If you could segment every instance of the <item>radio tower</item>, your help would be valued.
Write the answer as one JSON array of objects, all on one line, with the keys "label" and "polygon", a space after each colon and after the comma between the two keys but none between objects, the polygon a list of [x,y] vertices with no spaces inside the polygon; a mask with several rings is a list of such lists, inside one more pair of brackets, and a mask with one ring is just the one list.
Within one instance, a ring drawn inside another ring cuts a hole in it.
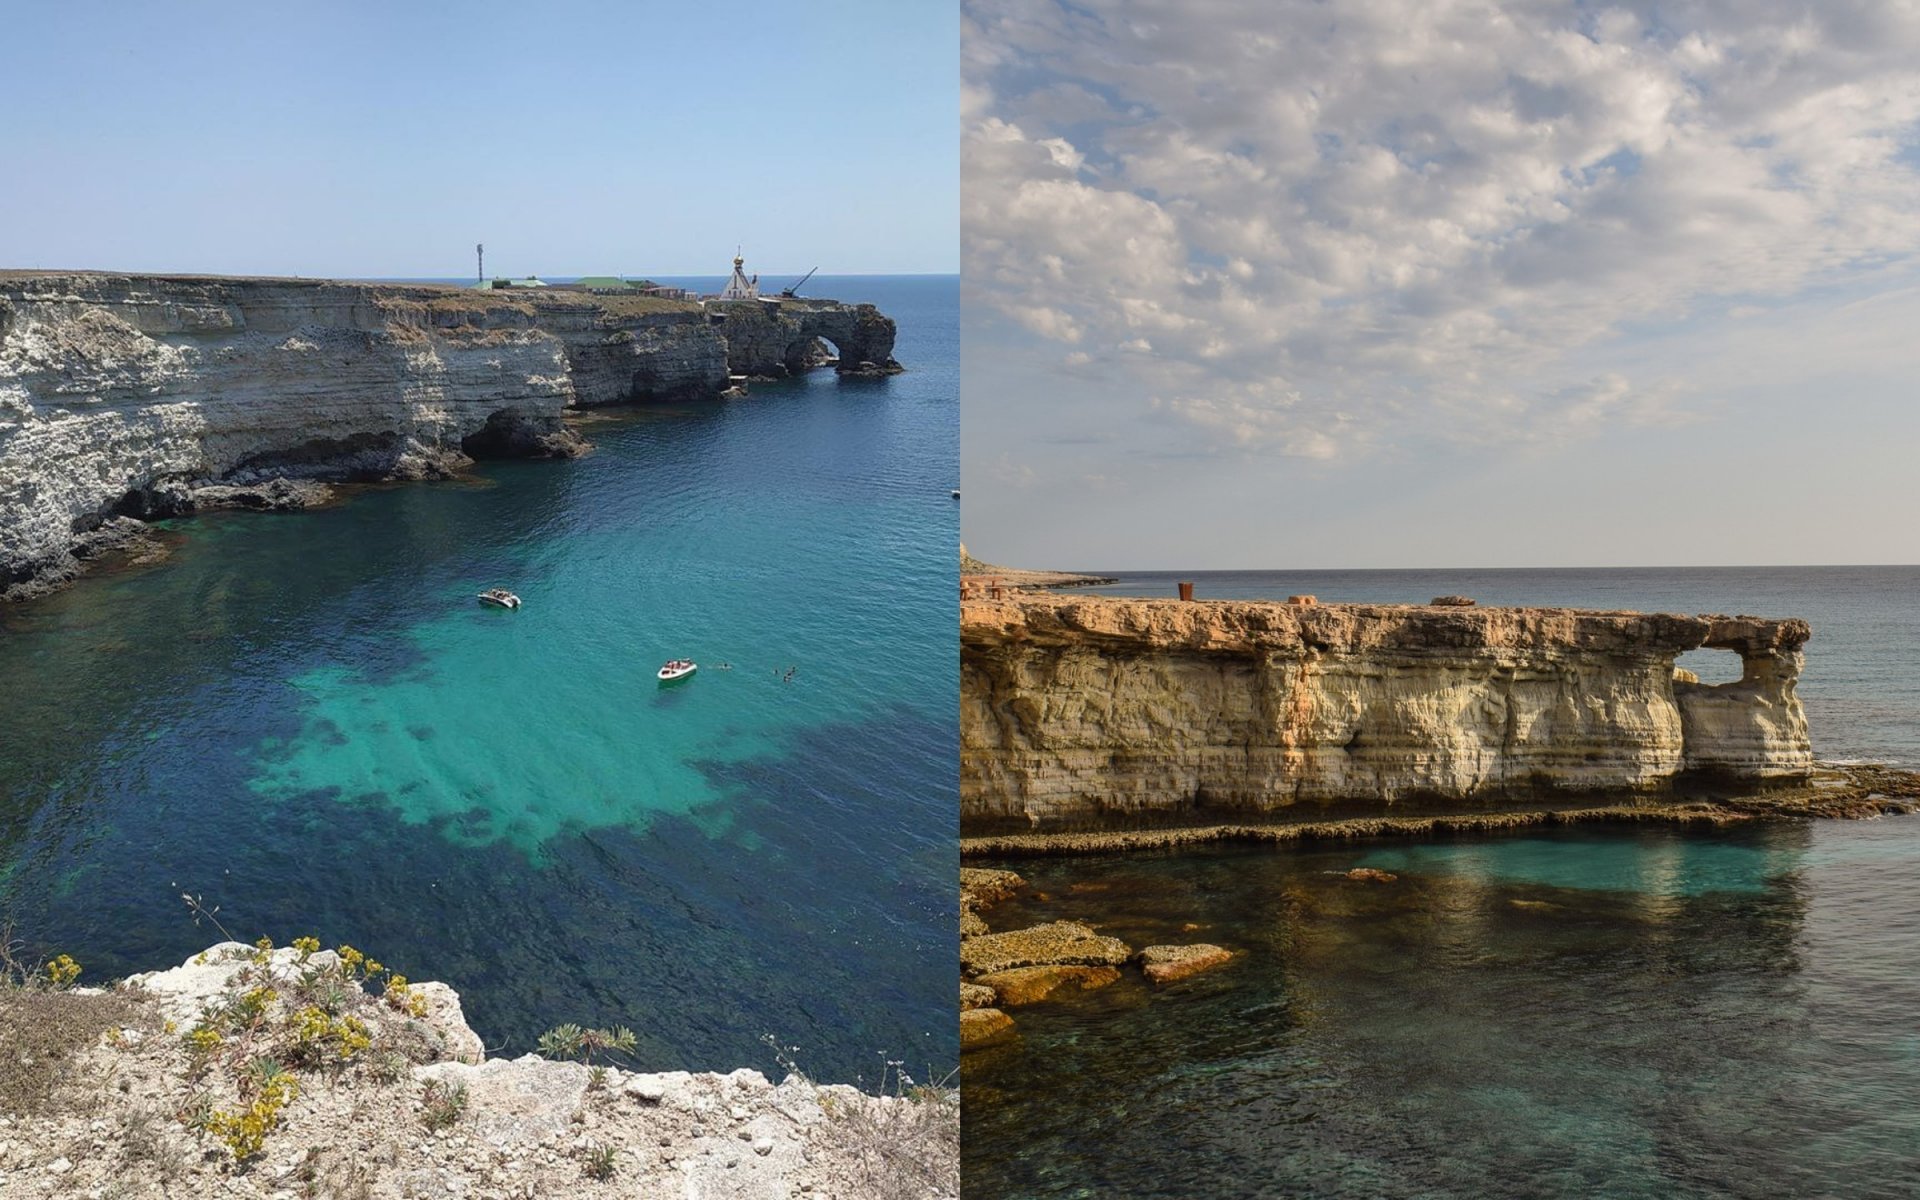
[{"label": "radio tower", "polygon": [[484,270],[484,244],[476,244],[477,268],[477,273],[476,282],[482,284],[485,282]]}]

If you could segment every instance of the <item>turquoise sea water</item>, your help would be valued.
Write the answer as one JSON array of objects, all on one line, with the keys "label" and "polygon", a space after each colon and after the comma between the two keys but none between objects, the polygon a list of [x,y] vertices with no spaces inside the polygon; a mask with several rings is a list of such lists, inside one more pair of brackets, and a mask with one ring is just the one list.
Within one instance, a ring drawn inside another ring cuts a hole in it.
[{"label": "turquoise sea water", "polygon": [[[639,1032],[644,1065],[774,1068],[761,1035],[773,1034],[823,1079],[875,1078],[884,1056],[937,1066],[953,1059],[951,983],[955,661],[952,641],[957,460],[957,282],[951,278],[820,279],[819,294],[876,302],[898,322],[906,374],[883,380],[808,379],[755,386],[745,401],[602,411],[582,427],[597,451],[576,463],[490,463],[472,481],[369,489],[333,509],[285,516],[234,514],[177,522],[169,562],[100,578],[0,616],[0,911],[31,944],[74,953],[94,979],[178,961],[209,941],[178,896],[200,892],[234,935],[353,942],[413,978],[451,982],[488,1044],[519,1051],[555,1022],[624,1022]],[[523,597],[518,612],[479,607],[473,593],[499,584]],[[691,680],[659,685],[658,664],[684,655],[702,663]]]},{"label": "turquoise sea water", "polygon": [[[1920,1186],[1920,817],[1866,822],[1773,823],[1712,834],[1601,828],[1306,849],[1225,847],[1091,858],[992,862],[1022,871],[1039,894],[988,911],[996,929],[1042,919],[1087,919],[1134,945],[1214,941],[1240,953],[1222,970],[1153,993],[1139,978],[1016,1012],[1019,1038],[964,1060],[966,1195],[970,1197],[1631,1197],[1912,1196]],[[1201,596],[1317,594],[1323,599],[1416,600],[1458,591],[1489,601],[1808,616],[1815,628],[1804,686],[1819,752],[1910,763],[1920,758],[1920,571],[1907,568],[1812,568],[1739,571],[1192,573]],[[1174,575],[1126,578],[1115,590],[1171,595]],[[1393,884],[1352,883],[1341,874],[1358,865],[1397,873]]]}]

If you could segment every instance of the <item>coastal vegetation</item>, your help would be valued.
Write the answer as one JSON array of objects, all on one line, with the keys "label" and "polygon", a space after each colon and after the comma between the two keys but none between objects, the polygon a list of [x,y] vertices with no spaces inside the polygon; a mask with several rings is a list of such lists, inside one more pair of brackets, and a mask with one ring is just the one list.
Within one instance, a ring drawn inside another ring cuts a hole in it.
[{"label": "coastal vegetation", "polygon": [[750,1069],[723,1075],[628,1072],[590,1059],[634,1050],[632,1030],[561,1025],[541,1039],[542,1049],[580,1063],[531,1055],[489,1060],[449,987],[410,981],[350,944],[328,949],[304,936],[291,944],[220,942],[171,970],[136,976],[107,989],[78,986],[85,968],[66,954],[28,963],[10,940],[0,950],[0,1109],[8,1119],[0,1151],[0,1193],[12,1182],[128,1198],[194,1194],[396,1197],[426,1194],[610,1196],[728,1186],[873,1197],[958,1196],[958,1096],[952,1087],[915,1085],[902,1073],[873,1095],[846,1085],[816,1085],[796,1070],[777,1086]]}]

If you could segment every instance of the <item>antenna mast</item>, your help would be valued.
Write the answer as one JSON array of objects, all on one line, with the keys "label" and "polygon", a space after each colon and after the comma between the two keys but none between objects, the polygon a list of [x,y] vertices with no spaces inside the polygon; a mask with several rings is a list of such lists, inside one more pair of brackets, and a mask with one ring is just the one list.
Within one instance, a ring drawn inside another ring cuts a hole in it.
[{"label": "antenna mast", "polygon": [[485,280],[484,271],[484,244],[476,244],[477,268],[476,282],[484,284]]}]

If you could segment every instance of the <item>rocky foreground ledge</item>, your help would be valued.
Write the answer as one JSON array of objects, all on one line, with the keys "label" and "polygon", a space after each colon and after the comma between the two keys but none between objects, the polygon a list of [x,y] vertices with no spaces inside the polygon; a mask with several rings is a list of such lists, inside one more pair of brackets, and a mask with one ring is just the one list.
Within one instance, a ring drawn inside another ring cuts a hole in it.
[{"label": "rocky foreground ledge", "polygon": [[[1143,821],[1216,824],[1250,819],[1390,816],[1413,804],[1460,813],[1484,812],[1513,800],[1537,808],[1542,795],[1661,794],[1693,780],[1769,786],[1803,783],[1815,766],[1796,685],[1810,628],[1798,619],[1471,606],[1471,600],[1406,606],[1146,600],[1017,592],[961,603],[961,800],[963,827],[973,833],[1013,832],[994,824],[1105,830]],[[1737,654],[1743,673],[1736,682],[1709,686],[1674,665],[1678,654],[1705,647]]]},{"label": "rocky foreground ledge", "polygon": [[555,1196],[733,1198],[958,1196],[958,1102],[951,1090],[900,1083],[889,1096],[811,1082],[796,1074],[775,1085],[756,1071],[643,1073],[539,1056],[488,1060],[452,989],[388,975],[378,996],[364,985],[383,971],[350,948],[325,952],[310,942],[275,950],[227,941],[174,969],[139,975],[105,991],[72,987],[71,965],[59,959],[25,986],[16,981],[0,991],[0,1196],[358,1198],[441,1197],[500,1200]]},{"label": "rocky foreground ledge", "polygon": [[0,600],[27,598],[65,583],[90,559],[138,547],[141,521],[221,507],[285,509],[325,502],[324,481],[444,478],[483,458],[569,456],[586,447],[564,418],[576,407],[728,395],[735,377],[766,378],[798,373],[826,361],[825,338],[843,375],[893,372],[894,323],[872,306],[804,298],[706,304],[565,290],[503,290],[292,279],[0,271]]}]

